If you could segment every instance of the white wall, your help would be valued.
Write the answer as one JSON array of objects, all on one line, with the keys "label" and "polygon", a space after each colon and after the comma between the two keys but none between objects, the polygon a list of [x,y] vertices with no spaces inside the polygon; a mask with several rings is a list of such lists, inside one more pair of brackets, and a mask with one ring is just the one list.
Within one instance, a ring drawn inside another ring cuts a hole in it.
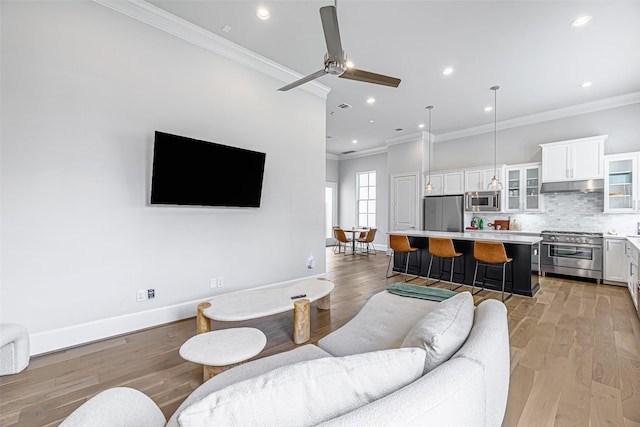
[{"label": "white wall", "polygon": [[[623,153],[640,150],[640,102],[630,105],[587,113],[498,131],[497,138],[497,163],[514,164],[541,161],[541,150],[538,144],[608,134],[609,138],[605,145],[605,154]],[[444,170],[494,164],[493,132],[463,138],[441,141],[435,138],[432,170]]]},{"label": "white wall", "polygon": [[[0,2],[2,24],[1,185],[1,322],[23,323],[32,334],[32,353],[39,353],[196,314],[196,302],[214,294],[287,281],[325,272],[324,205],[325,159],[325,98],[302,91],[276,92],[281,82],[93,2]],[[267,152],[262,201],[260,209],[225,209],[147,206],[153,136],[156,130]],[[136,289],[156,288],[155,300],[135,302]],[[224,288],[209,289],[210,278],[224,276]],[[316,259],[316,270],[307,270],[305,262],[311,252]]]}]

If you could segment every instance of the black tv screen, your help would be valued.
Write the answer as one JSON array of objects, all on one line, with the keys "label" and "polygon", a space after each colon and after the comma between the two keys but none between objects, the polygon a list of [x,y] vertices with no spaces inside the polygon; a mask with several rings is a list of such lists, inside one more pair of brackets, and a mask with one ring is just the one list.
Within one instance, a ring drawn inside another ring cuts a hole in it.
[{"label": "black tv screen", "polygon": [[156,131],[154,145],[150,203],[164,205],[181,205],[227,207],[260,207],[266,153],[258,152]]}]

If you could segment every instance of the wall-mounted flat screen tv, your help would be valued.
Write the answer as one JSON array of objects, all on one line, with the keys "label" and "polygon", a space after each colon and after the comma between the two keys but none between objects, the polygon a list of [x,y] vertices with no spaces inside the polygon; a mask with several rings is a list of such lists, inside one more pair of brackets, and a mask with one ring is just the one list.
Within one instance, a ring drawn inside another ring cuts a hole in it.
[{"label": "wall-mounted flat screen tv", "polygon": [[266,153],[259,152],[155,131],[150,201],[151,205],[178,205],[228,207],[260,207]]}]

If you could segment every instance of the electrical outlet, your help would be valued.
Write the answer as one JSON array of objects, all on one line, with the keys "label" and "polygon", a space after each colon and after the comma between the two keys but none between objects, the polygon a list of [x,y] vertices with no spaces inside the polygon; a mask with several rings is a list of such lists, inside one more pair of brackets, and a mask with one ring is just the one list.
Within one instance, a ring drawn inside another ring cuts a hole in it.
[{"label": "electrical outlet", "polygon": [[210,288],[216,288],[217,286],[217,278],[211,278],[210,281]]},{"label": "electrical outlet", "polygon": [[147,294],[146,290],[142,289],[136,291],[136,301],[138,302],[143,301],[147,299]]},{"label": "electrical outlet", "polygon": [[148,289],[147,291],[147,295],[148,299],[152,299],[155,298],[155,289]]},{"label": "electrical outlet", "polygon": [[222,277],[218,277],[217,280],[217,287],[223,287],[224,285],[224,278]]}]

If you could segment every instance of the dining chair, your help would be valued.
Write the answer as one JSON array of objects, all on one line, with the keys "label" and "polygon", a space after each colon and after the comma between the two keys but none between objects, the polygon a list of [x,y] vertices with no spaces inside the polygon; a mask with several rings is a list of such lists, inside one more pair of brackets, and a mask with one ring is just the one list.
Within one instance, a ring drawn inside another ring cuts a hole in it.
[{"label": "dining chair", "polygon": [[333,250],[334,254],[337,253],[340,247],[337,237],[336,232],[336,230],[341,228],[341,227],[337,225],[332,227],[333,233],[333,237],[335,241],[334,245],[333,246]]},{"label": "dining chair", "polygon": [[[454,272],[455,259],[462,256],[463,254],[456,251],[452,238],[441,238],[429,237],[429,251],[431,255],[426,281],[426,286],[430,286],[440,281],[441,279],[429,284],[429,279],[434,256],[440,261],[447,260],[451,262],[450,275],[450,289],[453,290],[457,289],[463,285],[461,284],[455,288],[452,288],[453,284],[452,280]],[[442,267],[440,277],[442,277],[444,272]]]},{"label": "dining chair", "polygon": [[[393,235],[389,235],[389,246],[392,251],[390,258],[386,277],[389,278],[398,274],[389,274],[389,270],[394,259],[394,255],[396,252],[401,253],[405,253],[406,255],[405,271],[404,273],[406,277],[408,271],[408,267],[410,255],[415,252],[419,251],[419,249],[411,246],[409,239],[406,235],[395,235],[391,234]],[[418,274],[410,279],[413,279],[419,277]],[[405,282],[409,280],[405,277]]]},{"label": "dining chair", "polygon": [[344,253],[346,256],[347,252],[347,247],[352,245],[353,241],[353,240],[347,237],[346,234],[343,229],[339,228],[338,228],[334,230],[336,239],[338,244],[338,255],[341,251],[341,247],[344,246]]},{"label": "dining chair", "polygon": [[369,255],[370,251],[369,250],[370,246],[374,255],[377,255],[376,251],[372,243],[375,238],[376,233],[377,229],[375,228],[370,228],[366,233],[364,237],[360,237],[356,240],[359,245],[361,249],[360,252]]},{"label": "dining chair", "polygon": [[[474,244],[474,258],[476,259],[476,263],[472,285],[472,294],[476,294],[473,292],[476,282],[478,267],[480,265],[485,267],[482,284],[482,288],[478,292],[484,289],[487,267],[502,267],[502,301],[505,301],[504,293],[505,283],[505,274],[506,266],[511,264],[512,258],[507,257],[505,248],[503,243],[499,242],[492,242],[476,241]],[[505,299],[509,299],[513,294],[513,278],[511,276],[511,294]],[[511,267],[511,275],[513,276],[513,269]]]}]

